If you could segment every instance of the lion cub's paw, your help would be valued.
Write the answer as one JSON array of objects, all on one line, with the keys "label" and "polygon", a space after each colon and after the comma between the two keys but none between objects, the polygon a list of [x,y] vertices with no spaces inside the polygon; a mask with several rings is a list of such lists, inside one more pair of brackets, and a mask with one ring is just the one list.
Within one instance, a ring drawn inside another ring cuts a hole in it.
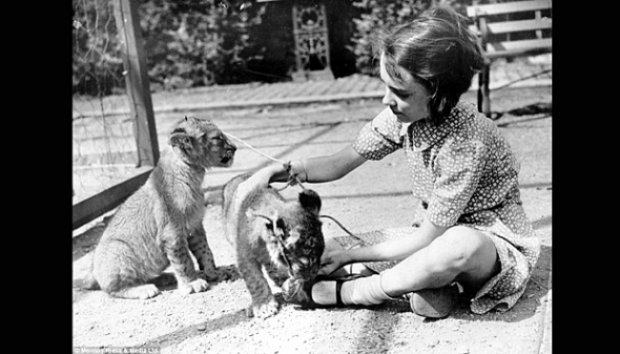
[{"label": "lion cub's paw", "polygon": [[161,293],[154,284],[145,284],[131,287],[115,292],[109,294],[113,296],[128,299],[137,299],[144,300],[149,299],[158,295]]},{"label": "lion cub's paw", "polygon": [[110,294],[116,297],[134,299],[139,299],[144,300],[152,298],[160,294],[160,290],[153,284],[145,284],[141,285],[120,290],[120,291],[112,293]]},{"label": "lion cub's paw", "polygon": [[208,283],[205,279],[201,278],[198,278],[186,284],[182,285],[180,285],[178,289],[178,293],[181,295],[186,295],[194,293],[203,292],[207,290],[208,288]]},{"label": "lion cub's paw", "polygon": [[147,299],[152,298],[160,294],[160,291],[155,285],[151,284],[147,284],[143,286],[142,286],[139,293],[139,298],[142,299]]},{"label": "lion cub's paw", "polygon": [[278,313],[279,311],[279,303],[273,298],[265,303],[261,303],[254,305],[247,309],[247,313],[249,317],[254,317],[260,319],[265,319]]}]

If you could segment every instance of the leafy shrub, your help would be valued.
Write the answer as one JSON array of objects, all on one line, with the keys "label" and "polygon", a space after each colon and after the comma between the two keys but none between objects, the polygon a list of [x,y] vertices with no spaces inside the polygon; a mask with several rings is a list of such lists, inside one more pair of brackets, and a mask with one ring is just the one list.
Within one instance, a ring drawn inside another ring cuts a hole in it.
[{"label": "leafy shrub", "polygon": [[108,1],[97,0],[91,1],[73,0],[73,46],[72,50],[73,66],[73,93],[97,95],[107,95],[113,92],[115,87],[124,87],[123,67],[120,44],[117,37],[117,30],[114,18],[112,4]]},{"label": "leafy shrub", "polygon": [[[250,1],[236,0],[140,0],[139,15],[144,41],[149,79],[153,90],[172,89],[219,84],[239,83],[249,80],[244,70],[247,62],[257,57],[258,49],[250,35],[252,28],[260,24],[265,5],[257,5],[255,0]],[[125,83],[123,73],[121,46],[118,38],[112,3],[108,0],[73,0],[73,38],[73,93],[96,95],[106,95],[118,90],[124,90]]]},{"label": "leafy shrub", "polygon": [[376,74],[376,64],[373,57],[372,47],[378,29],[382,29],[391,27],[414,19],[425,9],[430,5],[430,0],[404,0],[397,3],[389,0],[358,0],[352,4],[361,9],[360,18],[353,19],[356,27],[356,31],[353,36],[354,45],[352,49],[356,58],[356,66],[359,72],[365,74]]},{"label": "leafy shrub", "polygon": [[[152,90],[169,90],[218,84],[244,83],[253,80],[286,80],[295,65],[292,28],[290,17],[290,2],[258,3],[254,0],[139,0],[139,15],[145,47],[147,67]],[[125,85],[121,52],[111,0],[73,0],[73,91],[80,94],[101,95],[124,91]],[[349,0],[340,2],[327,1],[332,12],[331,24],[341,29],[340,36],[332,34],[333,54],[340,60],[332,61],[332,69],[348,75],[352,73],[375,74],[376,69],[371,44],[377,29],[388,27],[414,19],[437,0]],[[472,0],[441,0],[463,13]],[[349,5],[355,6],[355,11],[346,10]],[[349,17],[353,20],[354,26],[350,25]]]},{"label": "leafy shrub", "polygon": [[[404,0],[397,2],[390,0],[354,0],[353,5],[360,9],[360,17],[353,19],[356,29],[352,39],[353,45],[350,49],[354,54],[356,58],[356,67],[359,73],[371,75],[377,75],[377,66],[372,51],[372,44],[379,29],[384,29],[413,20],[418,17],[421,13],[435,3],[440,2],[450,5],[458,12],[464,14],[466,6],[471,5],[472,0],[447,0],[442,1],[424,0]],[[489,1],[480,1],[481,4]]]},{"label": "leafy shrub", "polygon": [[181,1],[149,0],[142,3],[140,17],[145,40],[145,47],[148,54],[149,77],[152,83],[166,89],[172,89],[244,82],[247,76],[244,70],[246,62],[254,58],[257,50],[250,35],[252,28],[260,24],[264,6],[259,6],[250,1],[233,0],[227,1],[202,0],[198,1]]}]

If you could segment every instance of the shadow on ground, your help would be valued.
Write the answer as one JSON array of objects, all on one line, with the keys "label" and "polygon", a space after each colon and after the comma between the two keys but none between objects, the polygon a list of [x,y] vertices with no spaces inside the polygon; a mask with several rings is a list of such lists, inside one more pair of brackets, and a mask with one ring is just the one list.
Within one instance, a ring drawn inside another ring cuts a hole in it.
[{"label": "shadow on ground", "polygon": [[224,315],[220,317],[188,326],[178,330],[149,340],[144,343],[143,347],[157,347],[162,348],[176,345],[193,337],[202,335],[207,332],[213,332],[236,326],[240,323],[252,320],[246,316],[245,310],[241,310],[236,312]]},{"label": "shadow on ground", "polygon": [[[223,266],[218,266],[217,269],[220,275],[219,279],[213,280],[209,280],[208,282],[210,286],[224,282],[232,282],[240,279],[240,276],[237,267],[233,265],[225,265]],[[173,290],[177,288],[177,281],[173,273],[169,272],[165,272],[158,277],[150,281],[162,291],[166,291]]]},{"label": "shadow on ground", "polygon": [[553,116],[546,114],[544,114],[540,116],[536,116],[523,119],[510,121],[503,122],[499,122],[495,125],[500,128],[506,127],[510,125],[515,125],[521,123],[529,122],[544,119],[550,118]]},{"label": "shadow on ground", "polygon": [[[391,347],[393,342],[394,332],[397,328],[400,321],[399,317],[395,316],[391,313],[386,311],[373,311],[361,330],[360,330],[355,342],[355,348],[361,352],[363,352],[365,348],[374,348],[384,350]],[[402,301],[406,307],[408,311],[408,303]]]}]

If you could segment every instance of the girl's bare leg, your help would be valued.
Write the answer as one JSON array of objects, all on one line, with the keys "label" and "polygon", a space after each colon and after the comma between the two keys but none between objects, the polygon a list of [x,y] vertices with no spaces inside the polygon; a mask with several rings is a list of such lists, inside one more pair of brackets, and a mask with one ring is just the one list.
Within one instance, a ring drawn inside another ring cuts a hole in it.
[{"label": "girl's bare leg", "polygon": [[437,288],[448,285],[454,281],[458,281],[466,291],[477,291],[480,287],[500,270],[497,254],[494,243],[489,236],[477,230],[463,226],[456,226],[449,229],[430,244],[381,274],[381,286],[386,294],[395,297],[407,293],[430,288]]},{"label": "girl's bare leg", "polygon": [[[374,274],[369,270],[370,276],[343,282],[338,293],[337,282],[327,281],[315,283],[312,289],[312,296],[314,301],[320,304],[336,304],[339,296],[343,304],[368,305],[375,305],[404,294],[428,289],[441,288],[457,280],[466,291],[471,293],[477,291],[486,281],[499,272],[500,267],[494,243],[489,236],[477,230],[462,226],[457,226],[447,230],[444,234],[438,237],[427,246],[380,274]],[[346,274],[350,273],[346,266],[334,273]],[[336,242],[332,240],[329,247],[335,247]]]}]

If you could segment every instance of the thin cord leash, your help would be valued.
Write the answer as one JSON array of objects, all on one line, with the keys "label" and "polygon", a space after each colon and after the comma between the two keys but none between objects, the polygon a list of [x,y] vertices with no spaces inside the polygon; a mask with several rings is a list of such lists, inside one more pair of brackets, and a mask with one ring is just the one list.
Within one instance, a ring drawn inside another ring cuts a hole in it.
[{"label": "thin cord leash", "polygon": [[321,218],[327,218],[333,221],[343,230],[349,235],[358,241],[364,244],[366,243],[365,241],[351,232],[346,228],[336,219],[328,215],[320,215]]},{"label": "thin cord leash", "polygon": [[302,189],[302,190],[306,190],[297,176],[291,173],[291,166],[290,161],[286,162],[282,160],[276,158],[265,153],[254,147],[242,139],[235,136],[226,132],[222,132],[226,135],[240,142],[246,146],[251,150],[275,162],[282,164],[286,170],[286,171],[290,178],[284,187],[278,189],[274,188],[277,191],[282,191],[291,185],[294,180]]},{"label": "thin cord leash", "polygon": [[275,162],[281,163],[283,164],[287,164],[287,162],[281,160],[271,156],[257,149],[248,143],[241,139],[233,135],[226,132],[224,134],[240,142],[249,148],[253,151]]}]

